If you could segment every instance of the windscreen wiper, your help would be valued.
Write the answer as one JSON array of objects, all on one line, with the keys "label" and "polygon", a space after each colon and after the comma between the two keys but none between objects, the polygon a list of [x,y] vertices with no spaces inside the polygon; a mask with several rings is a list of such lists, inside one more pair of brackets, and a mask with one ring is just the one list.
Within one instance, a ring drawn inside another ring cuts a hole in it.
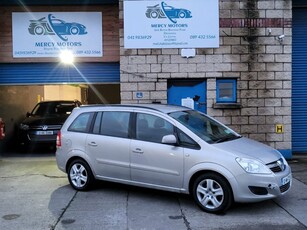
[{"label": "windscreen wiper", "polygon": [[232,135],[227,135],[223,137],[218,139],[215,141],[213,142],[216,143],[221,143],[227,141],[238,139],[242,137],[243,136],[238,136],[231,134]]}]

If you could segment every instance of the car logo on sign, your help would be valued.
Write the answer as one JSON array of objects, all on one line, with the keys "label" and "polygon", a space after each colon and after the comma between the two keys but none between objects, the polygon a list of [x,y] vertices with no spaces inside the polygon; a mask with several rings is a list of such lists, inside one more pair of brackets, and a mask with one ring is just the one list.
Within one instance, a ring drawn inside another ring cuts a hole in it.
[{"label": "car logo on sign", "polygon": [[176,8],[172,6],[168,5],[164,2],[161,2],[161,6],[160,4],[157,4],[153,6],[147,6],[147,10],[145,13],[146,17],[149,18],[155,19],[156,18],[160,19],[163,18],[168,18],[171,22],[176,23],[177,23],[177,19],[185,19],[192,18],[192,12],[189,10],[181,8]]},{"label": "car logo on sign", "polygon": [[45,124],[42,128],[44,131],[48,129],[48,126],[46,125]]},{"label": "car logo on sign", "polygon": [[57,18],[51,14],[49,14],[47,18],[43,17],[37,20],[30,20],[30,24],[28,30],[31,35],[46,35],[48,36],[53,35],[57,35],[60,39],[64,41],[68,41],[68,37],[64,36],[67,35],[83,35],[87,34],[86,28],[87,27],[82,24],[74,22],[67,22],[61,19]]}]

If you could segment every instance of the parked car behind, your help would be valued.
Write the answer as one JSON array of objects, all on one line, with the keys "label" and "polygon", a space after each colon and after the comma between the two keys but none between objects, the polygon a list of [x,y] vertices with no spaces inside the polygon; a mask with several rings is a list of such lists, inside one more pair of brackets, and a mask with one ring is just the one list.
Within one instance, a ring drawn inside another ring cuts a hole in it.
[{"label": "parked car behind", "polygon": [[74,100],[60,100],[58,101],[49,101],[39,102],[34,108],[31,112],[27,112],[25,119],[20,123],[18,133],[18,138],[19,144],[23,150],[27,150],[29,146],[35,146],[43,144],[46,145],[51,145],[55,146],[57,134],[64,122],[70,114],[73,109],[80,106],[82,104],[78,101]]},{"label": "parked car behind", "polygon": [[241,136],[221,123],[202,113],[185,107],[154,104],[142,105],[85,106],[74,109],[58,134],[57,141],[56,159],[59,169],[68,174],[68,180],[74,189],[83,191],[89,189],[96,179],[116,182],[170,191],[191,194],[198,206],[205,211],[213,213],[226,211],[234,202],[255,202],[273,198],[284,194],[289,191],[292,181],[291,169],[284,158],[277,150],[265,145]]}]

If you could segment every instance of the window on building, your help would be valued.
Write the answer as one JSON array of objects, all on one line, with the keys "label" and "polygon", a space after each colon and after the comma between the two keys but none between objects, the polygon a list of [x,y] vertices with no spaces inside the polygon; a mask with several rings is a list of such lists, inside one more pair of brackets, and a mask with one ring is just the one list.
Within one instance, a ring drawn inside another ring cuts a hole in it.
[{"label": "window on building", "polygon": [[235,79],[217,79],[216,84],[216,102],[219,103],[235,103],[237,102],[236,93],[236,88],[237,80]]}]

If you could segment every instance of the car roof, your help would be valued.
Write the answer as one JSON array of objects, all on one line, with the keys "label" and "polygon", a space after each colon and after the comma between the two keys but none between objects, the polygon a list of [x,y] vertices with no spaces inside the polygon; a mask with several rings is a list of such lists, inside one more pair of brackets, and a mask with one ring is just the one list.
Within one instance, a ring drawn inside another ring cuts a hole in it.
[{"label": "car roof", "polygon": [[53,100],[51,101],[43,101],[39,102],[40,104],[45,103],[60,103],[58,104],[63,103],[76,103],[79,101],[75,100]]},{"label": "car roof", "polygon": [[159,111],[167,114],[172,112],[181,111],[191,110],[190,108],[176,105],[162,104],[158,104],[152,103],[154,104],[112,104],[88,105],[84,105],[79,108],[94,107],[108,107],[121,108],[119,107],[125,108],[129,108],[127,107],[134,108],[147,109]]}]

